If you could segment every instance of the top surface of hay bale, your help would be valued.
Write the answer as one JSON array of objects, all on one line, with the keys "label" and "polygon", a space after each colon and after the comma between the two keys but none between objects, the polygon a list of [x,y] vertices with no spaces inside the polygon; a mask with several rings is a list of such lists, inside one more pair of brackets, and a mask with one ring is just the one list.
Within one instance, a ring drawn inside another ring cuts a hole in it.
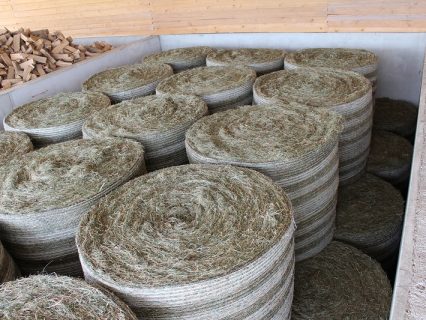
[{"label": "top surface of hay bale", "polygon": [[16,319],[24,320],[45,319],[52,319],[74,320],[78,319],[93,320],[115,319],[120,320],[135,320],[137,319],[133,312],[122,302],[116,297],[104,289],[97,287],[93,287],[81,280],[68,277],[48,275],[43,275],[24,278],[11,282],[5,284],[0,287],[0,318],[9,320]]},{"label": "top surface of hay bale", "polygon": [[373,53],[369,51],[360,49],[336,48],[314,48],[312,49],[305,49],[288,54],[285,59],[286,62],[301,67],[318,67],[333,68],[351,71],[361,67],[378,64],[378,57]]},{"label": "top surface of hay bale", "polygon": [[328,112],[324,110],[314,109],[294,103],[288,104],[265,105],[255,106],[244,106],[237,109],[229,110],[204,117],[191,126],[186,135],[186,144],[197,153],[205,157],[221,160],[237,161],[247,163],[263,163],[295,159],[311,151],[317,150],[322,146],[336,140],[342,128],[340,117],[334,113]]},{"label": "top surface of hay bale", "polygon": [[317,320],[366,319],[388,319],[391,300],[391,287],[386,275],[377,262],[353,247],[337,242],[332,242],[329,246],[316,256],[296,264],[294,300],[293,304],[292,319],[299,320],[313,319]]},{"label": "top surface of hay bale", "polygon": [[0,214],[25,214],[63,208],[79,203],[98,193],[130,172],[143,156],[143,150],[140,144],[131,140],[117,139],[109,139],[103,140],[94,139],[90,140],[74,140],[45,147],[27,154],[3,167],[0,173]]},{"label": "top surface of hay bale", "polygon": [[191,283],[224,275],[239,269],[261,256],[285,235],[292,226],[292,212],[290,203],[283,191],[268,178],[255,171],[231,166],[205,165],[185,165],[156,171],[133,180],[108,195],[82,219],[77,237],[77,244],[81,258],[104,280],[120,285],[132,287],[150,287]]},{"label": "top surface of hay bale", "polygon": [[107,108],[104,112],[95,114],[86,121],[83,130],[92,137],[111,136],[131,138],[165,132],[178,126],[189,125],[207,113],[207,106],[203,100],[195,96],[171,95],[165,95],[163,96],[149,96],[125,101]]},{"label": "top surface of hay bale", "polygon": [[217,63],[230,64],[234,65],[237,64],[250,66],[250,65],[270,62],[275,60],[284,59],[285,51],[277,49],[249,48],[242,48],[244,49],[222,50],[216,50],[212,52],[207,56],[207,60]]},{"label": "top surface of hay bale", "polygon": [[0,132],[0,165],[4,165],[11,160],[19,157],[33,150],[33,146],[30,139],[27,135],[23,133],[13,132]]},{"label": "top surface of hay bale", "polygon": [[367,94],[371,88],[371,83],[364,77],[354,72],[336,70],[324,68],[300,68],[292,70],[284,70],[275,72],[259,77],[254,84],[254,90],[257,95],[265,99],[294,101],[316,107],[330,107],[352,102],[357,99]]},{"label": "top surface of hay bale", "polygon": [[249,83],[253,83],[256,78],[256,74],[255,71],[247,67],[239,66],[225,67],[200,67],[184,71],[174,75],[160,82],[157,88],[157,93],[166,94],[164,93],[175,94],[190,94],[200,96],[205,96],[221,92],[240,87]]},{"label": "top surface of hay bale", "polygon": [[200,46],[198,47],[194,47],[178,48],[160,52],[155,53],[148,56],[144,58],[144,62],[151,63],[155,62],[156,63],[171,63],[191,61],[192,60],[205,59],[206,57],[213,49],[209,47],[205,46]]},{"label": "top surface of hay bale", "polygon": [[29,103],[21,106],[12,111],[5,119],[5,123],[11,127],[17,129],[40,128],[54,127],[69,124],[78,121],[82,121],[92,114],[110,105],[110,101],[108,97],[100,93],[94,92],[74,92],[72,93],[61,93],[54,96]]},{"label": "top surface of hay bale", "polygon": [[84,82],[83,87],[84,90],[100,91],[109,94],[119,93],[125,91],[141,87],[172,75],[173,71],[169,65],[165,64],[134,64],[106,70],[94,75]]}]

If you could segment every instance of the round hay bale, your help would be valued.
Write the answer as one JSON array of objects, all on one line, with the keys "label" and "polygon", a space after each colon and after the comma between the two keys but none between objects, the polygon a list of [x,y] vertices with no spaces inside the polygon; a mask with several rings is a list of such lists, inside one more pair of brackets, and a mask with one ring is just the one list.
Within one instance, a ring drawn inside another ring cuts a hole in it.
[{"label": "round hay bale", "polygon": [[335,239],[349,244],[363,251],[380,262],[392,256],[398,250],[400,240],[402,225],[402,216],[404,212],[404,201],[400,192],[389,183],[371,174],[366,174],[351,185],[345,186],[339,189],[338,197]]},{"label": "round hay bale", "polygon": [[378,263],[357,249],[342,243],[334,241],[318,255],[296,265],[295,284],[292,316],[292,320],[321,319],[337,320],[344,319],[388,319],[392,295],[392,290],[388,278]]},{"label": "round hay bale", "polygon": [[173,70],[169,65],[163,64],[134,64],[106,70],[94,75],[83,83],[83,91],[99,91],[107,95],[114,103],[142,96],[146,96],[155,93],[155,89],[159,82],[173,74]]},{"label": "round hay bale", "polygon": [[0,132],[0,166],[4,166],[10,161],[23,155],[33,150],[33,146],[30,139],[27,135],[23,133],[11,132]]},{"label": "round hay bale", "polygon": [[230,166],[196,165],[185,165],[156,171],[131,181],[107,196],[82,219],[77,237],[77,244],[86,280],[102,285],[111,290],[128,303],[140,319],[197,319],[202,320],[240,318],[260,319],[274,316],[278,319],[290,319],[294,261],[293,232],[294,228],[291,204],[284,192],[268,178],[256,171]]},{"label": "round hay bale", "polygon": [[115,296],[103,288],[90,285],[81,280],[63,276],[45,275],[40,275],[21,279],[5,284],[0,287],[0,318],[7,320],[19,319],[22,320],[45,319],[61,319],[66,320],[85,319],[102,320],[106,319],[129,320],[137,320],[137,318],[131,310],[121,301]]},{"label": "round hay bale", "polygon": [[108,97],[100,93],[94,92],[75,92],[71,93],[63,93],[23,105],[12,111],[3,121],[5,130],[21,132],[27,133],[36,146],[44,146],[49,144],[61,142],[82,137],[82,125],[86,118],[110,105],[110,101]]},{"label": "round hay bale", "polygon": [[270,177],[283,188],[290,198],[294,207],[296,223],[298,227],[296,231],[296,260],[304,259],[321,251],[331,240],[333,234],[338,180],[338,137],[342,128],[340,117],[336,114],[292,103],[256,106],[244,106],[240,108],[226,111],[205,117],[199,120],[187,131],[185,143],[188,157],[191,163],[229,164],[255,169]]},{"label": "round hay bale", "polygon": [[282,70],[284,62],[285,51],[277,49],[271,49],[245,48],[243,49],[238,49],[216,50],[209,53],[206,60],[207,66],[228,66],[241,65],[253,68],[256,72],[258,76],[275,71]]},{"label": "round hay bale", "polygon": [[300,67],[320,67],[338,69],[356,72],[368,78],[372,84],[373,92],[375,92],[377,85],[378,56],[372,52],[361,49],[337,48],[313,48],[309,49],[303,49],[286,55],[284,65],[285,63],[285,69],[294,69]]},{"label": "round hay bale", "polygon": [[228,109],[241,105],[250,104],[252,100],[252,87],[256,77],[255,71],[247,67],[241,66],[228,66],[226,67],[199,67],[176,74],[160,82],[156,89],[157,95],[170,94],[174,94],[195,95],[201,97],[207,104],[211,113]]},{"label": "round hay bale", "polygon": [[1,284],[5,282],[15,280],[20,274],[19,270],[18,269],[13,260],[8,253],[4,248],[0,241],[0,284]]},{"label": "round hay bale", "polygon": [[339,163],[340,184],[346,184],[359,178],[364,171],[368,156],[371,134],[373,111],[371,85],[366,78],[356,73],[323,68],[297,68],[299,69],[278,71],[259,77],[256,81],[253,89],[254,103],[259,104],[268,104],[280,101],[293,101],[318,108],[323,108],[334,111],[343,116],[344,120],[344,129],[339,140],[340,165]]},{"label": "round hay bale", "polygon": [[170,65],[175,73],[190,69],[197,67],[206,66],[206,56],[215,49],[204,46],[197,46],[199,47],[194,47],[178,48],[160,52],[154,53],[145,57],[143,62],[148,63],[162,63]]},{"label": "round hay bale", "polygon": [[402,137],[387,131],[374,130],[372,135],[370,153],[368,157],[366,171],[371,173],[388,181],[395,185],[397,185],[409,179],[413,152],[413,146],[409,141]]},{"label": "round hay bale", "polygon": [[416,128],[418,110],[416,106],[409,102],[401,100],[394,100],[387,98],[377,98],[375,101],[375,109],[373,121],[373,125],[374,129],[389,131],[407,138],[414,135]]},{"label": "round hay bale", "polygon": [[144,171],[143,150],[139,143],[125,139],[75,140],[52,145],[39,149],[11,162],[0,171],[0,238],[24,274],[46,271],[69,275],[82,275],[74,238],[81,216],[102,197],[133,177]]},{"label": "round hay bale", "polygon": [[186,130],[197,120],[205,115],[208,111],[207,106],[203,100],[195,96],[170,95],[150,96],[125,101],[107,108],[104,112],[95,114],[86,121],[83,127],[83,138],[95,138],[116,137],[133,139],[143,144],[145,152],[145,160],[148,171],[152,171],[166,167],[184,164],[188,161],[186,154],[184,142]]}]

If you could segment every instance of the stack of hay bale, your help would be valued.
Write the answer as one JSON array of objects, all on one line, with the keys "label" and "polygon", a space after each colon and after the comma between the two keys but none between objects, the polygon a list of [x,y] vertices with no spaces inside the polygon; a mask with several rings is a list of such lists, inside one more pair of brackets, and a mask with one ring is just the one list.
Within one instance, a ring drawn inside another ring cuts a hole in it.
[{"label": "stack of hay bale", "polygon": [[207,106],[203,100],[195,96],[169,95],[162,96],[151,96],[139,98],[122,102],[105,109],[104,112],[95,114],[86,121],[83,127],[83,138],[94,138],[117,137],[133,139],[140,142],[144,147],[147,170],[152,171],[166,167],[184,164],[188,161],[184,145],[185,133],[189,126],[208,112]]},{"label": "stack of hay bale", "polygon": [[115,103],[130,99],[155,93],[156,87],[160,81],[172,75],[173,71],[169,65],[163,64],[134,64],[106,70],[94,75],[83,83],[83,91],[98,91],[103,93],[109,97],[111,101]]},{"label": "stack of hay bale", "polygon": [[206,64],[206,56],[215,49],[204,46],[200,46],[198,47],[190,47],[173,49],[152,54],[145,57],[143,61],[145,63],[162,63],[170,65],[173,69],[174,73],[177,73],[185,70],[203,66],[207,65]]},{"label": "stack of hay bale", "polygon": [[12,111],[3,121],[5,130],[10,131],[23,132],[29,135],[34,144],[39,147],[54,143],[62,142],[82,137],[82,127],[83,123],[87,117],[109,106],[110,102],[109,98],[101,93],[93,92],[82,93],[78,92],[74,93],[61,93],[51,97],[43,99],[23,105]]},{"label": "stack of hay bale", "polygon": [[284,61],[285,51],[277,49],[262,49],[246,48],[244,49],[236,49],[232,50],[228,49],[216,50],[208,54],[206,61],[206,66],[228,66],[241,65],[253,68],[258,76],[283,69]]},{"label": "stack of hay bale", "polygon": [[373,113],[371,84],[367,79],[357,73],[323,68],[299,68],[292,70],[278,71],[259,77],[254,84],[253,92],[254,102],[258,104],[267,104],[279,101],[294,101],[318,108],[322,108],[337,112],[344,117],[344,129],[340,137],[339,145],[340,161],[340,184],[346,184],[359,178],[365,169],[370,146]]},{"label": "stack of hay bale", "polygon": [[6,284],[0,287],[0,318],[5,320],[22,319],[85,319],[102,320],[109,319],[132,320],[137,320],[136,316],[125,304],[112,294],[106,290],[99,287],[90,286],[82,280],[61,276],[45,275],[27,277]]},{"label": "stack of hay bale", "polygon": [[77,244],[86,280],[103,286],[111,290],[126,302],[141,319],[196,319],[200,320],[241,318],[260,319],[290,319],[293,283],[294,257],[293,234],[294,228],[291,204],[284,192],[268,178],[255,171],[231,166],[195,165],[186,165],[159,170],[133,180],[108,195],[82,219],[77,237]]},{"label": "stack of hay bale", "polygon": [[19,270],[15,264],[13,260],[4,248],[0,241],[0,284],[1,284],[7,281],[11,281],[17,278],[20,274]]},{"label": "stack of hay bale", "polygon": [[337,189],[339,180],[338,173],[338,140],[342,127],[340,117],[334,113],[311,108],[294,103],[272,105],[248,106],[226,111],[202,118],[187,131],[185,143],[188,157],[191,163],[231,164],[255,169],[270,177],[283,188],[290,198],[294,208],[297,227],[296,236],[296,260],[301,260],[317,254],[330,242],[333,236]]},{"label": "stack of hay bale", "polygon": [[251,104],[253,98],[252,91],[252,87],[256,77],[255,71],[247,67],[241,66],[229,66],[225,67],[199,67],[176,74],[160,82],[156,89],[157,95],[168,94],[174,94],[195,95],[200,97],[207,103],[210,113],[221,111],[247,104]]},{"label": "stack of hay bale", "polygon": [[76,229],[82,215],[103,196],[133,177],[144,171],[143,150],[139,143],[122,139],[94,140],[75,140],[51,145],[32,152],[3,166],[0,172],[0,238],[24,274],[46,271],[70,275],[81,275],[81,269],[74,240]]},{"label": "stack of hay bale", "polygon": [[0,132],[0,167],[5,165],[12,160],[21,156],[33,150],[33,145],[30,139],[27,135],[23,133],[11,132]]}]

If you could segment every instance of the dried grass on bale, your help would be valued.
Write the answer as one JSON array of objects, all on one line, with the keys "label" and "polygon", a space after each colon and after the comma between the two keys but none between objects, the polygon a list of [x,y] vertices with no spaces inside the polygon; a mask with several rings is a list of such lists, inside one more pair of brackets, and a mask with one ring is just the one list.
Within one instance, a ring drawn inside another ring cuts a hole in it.
[{"label": "dried grass on bale", "polygon": [[189,69],[206,65],[206,58],[208,54],[215,50],[211,48],[204,46],[197,47],[190,47],[173,49],[165,51],[154,53],[144,58],[143,62],[148,63],[164,63],[170,65],[176,73]]},{"label": "dried grass on bale", "polygon": [[252,96],[252,87],[256,77],[255,71],[247,67],[241,66],[229,66],[225,67],[201,67],[188,70],[172,76],[160,82],[156,89],[157,95],[168,94],[174,94],[195,95],[200,97],[207,103],[210,113],[236,107],[240,105],[250,103]]},{"label": "dried grass on bale", "polygon": [[394,100],[387,98],[376,98],[375,103],[374,121],[373,123],[374,129],[389,131],[404,137],[409,137],[415,134],[418,110],[416,106],[409,102],[401,100]]},{"label": "dried grass on bale", "polygon": [[246,106],[205,117],[199,120],[187,131],[185,143],[188,157],[191,163],[229,164],[251,168],[259,171],[270,177],[286,191],[292,201],[295,211],[295,217],[298,228],[296,232],[296,259],[301,260],[317,253],[331,241],[335,214],[335,200],[338,182],[338,138],[342,128],[340,117],[336,114],[293,103],[256,106]]},{"label": "dried grass on bale", "polygon": [[371,149],[367,164],[367,172],[371,173],[388,181],[396,185],[408,180],[410,175],[413,150],[413,146],[409,141],[402,137],[387,131],[374,130],[372,135],[371,144]]},{"label": "dried grass on bale", "polygon": [[291,204],[285,193],[268,178],[255,171],[231,166],[195,165],[185,165],[156,171],[131,181],[104,198],[82,220],[77,237],[77,245],[87,281],[101,284],[110,289],[127,302],[141,319],[206,319],[252,318],[289,319],[292,290],[294,259],[293,234],[294,228]]},{"label": "dried grass on bale", "polygon": [[171,95],[163,96],[149,96],[125,101],[107,108],[104,112],[95,114],[86,121],[83,127],[83,137],[88,138],[94,138],[117,137],[133,139],[143,144],[145,151],[145,159],[148,171],[152,171],[160,168],[187,163],[184,141],[186,130],[197,120],[205,115],[209,109],[203,100],[195,96]]},{"label": "dried grass on bale", "polygon": [[388,319],[392,295],[392,290],[387,276],[378,263],[357,249],[348,245],[339,242],[333,241],[325,250],[318,255],[296,265],[295,284],[292,316],[293,320],[311,319],[322,320],[337,320],[346,319],[369,320],[383,320]]},{"label": "dried grass on bale", "polygon": [[323,68],[297,68],[299,69],[278,71],[259,77],[256,81],[253,89],[254,103],[259,104],[268,104],[280,101],[293,101],[317,108],[322,108],[337,112],[344,117],[344,129],[340,138],[340,169],[340,184],[346,184],[357,179],[364,171],[369,150],[373,114],[371,85],[367,79],[357,73]]},{"label": "dried grass on bale", "polygon": [[103,196],[133,177],[144,171],[143,150],[139,143],[125,139],[75,140],[49,146],[32,152],[8,164],[0,171],[0,239],[13,257],[23,273],[27,274],[43,270],[65,274],[82,274],[74,241],[76,229],[82,215]]},{"label": "dried grass on bale", "polygon": [[349,244],[354,246],[380,261],[387,259],[395,253],[399,246],[402,224],[402,217],[404,210],[404,201],[400,192],[389,183],[371,174],[366,174],[354,183],[339,189],[337,211],[335,239]]},{"label": "dried grass on bale", "polygon": [[0,284],[1,284],[7,281],[11,281],[17,278],[20,274],[19,270],[18,269],[13,260],[8,253],[4,248],[0,241]]},{"label": "dried grass on bale", "polygon": [[6,164],[10,161],[23,155],[33,150],[33,146],[30,139],[27,135],[22,133],[8,132],[0,132],[0,167]]},{"label": "dried grass on bale", "polygon": [[277,49],[271,49],[246,48],[242,49],[229,49],[215,50],[208,54],[206,61],[207,66],[228,66],[241,65],[253,68],[256,71],[257,75],[260,75],[283,69],[285,51]]},{"label": "dried grass on bale", "polygon": [[6,284],[0,287],[0,318],[7,320],[18,319],[22,320],[45,319],[53,319],[74,320],[78,319],[93,320],[102,320],[106,319],[123,320],[135,320],[137,319],[133,312],[121,301],[115,296],[103,288],[90,285],[81,280],[62,276],[44,275],[42,276],[32,276],[28,278],[23,278]]},{"label": "dried grass on bale", "polygon": [[163,64],[134,64],[106,70],[94,75],[83,83],[83,91],[98,91],[105,94],[114,102],[118,102],[155,93],[155,89],[159,82],[173,74],[173,70],[169,65]]},{"label": "dried grass on bale", "polygon": [[14,131],[23,132],[29,135],[35,145],[39,146],[71,140],[82,136],[81,128],[85,119],[94,113],[102,110],[110,105],[110,101],[108,97],[100,93],[94,92],[88,92],[84,93],[78,92],[72,93],[61,93],[51,97],[43,99],[23,105],[12,111],[4,120],[4,126],[6,131]]}]

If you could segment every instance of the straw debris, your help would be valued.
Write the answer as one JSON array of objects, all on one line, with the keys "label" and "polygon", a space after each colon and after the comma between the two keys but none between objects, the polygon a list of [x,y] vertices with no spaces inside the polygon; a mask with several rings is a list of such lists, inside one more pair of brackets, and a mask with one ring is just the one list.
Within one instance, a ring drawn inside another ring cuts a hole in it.
[{"label": "straw debris", "polygon": [[23,133],[11,132],[0,132],[0,166],[4,166],[10,161],[19,157],[33,150],[33,146],[29,137]]}]

